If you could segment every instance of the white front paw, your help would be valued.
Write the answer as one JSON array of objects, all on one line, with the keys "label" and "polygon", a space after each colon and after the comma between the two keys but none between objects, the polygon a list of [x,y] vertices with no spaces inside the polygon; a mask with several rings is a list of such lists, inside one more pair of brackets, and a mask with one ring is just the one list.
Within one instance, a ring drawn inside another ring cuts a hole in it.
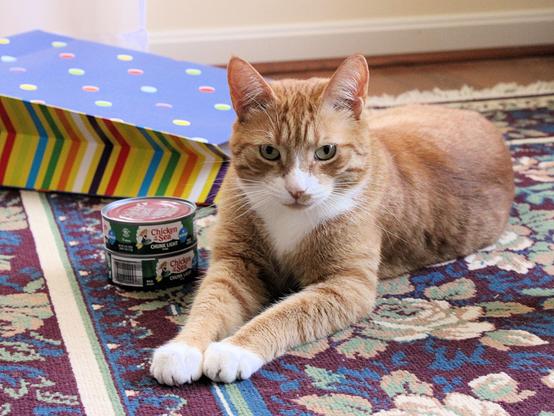
[{"label": "white front paw", "polygon": [[150,370],[150,374],[161,384],[173,386],[191,382],[199,379],[202,374],[202,354],[198,349],[179,342],[170,342],[156,349],[153,355]]},{"label": "white front paw", "polygon": [[229,384],[237,379],[247,379],[264,364],[263,360],[258,354],[236,345],[223,341],[221,342],[215,342],[210,344],[204,354],[203,372],[206,376],[215,381],[221,381]]}]

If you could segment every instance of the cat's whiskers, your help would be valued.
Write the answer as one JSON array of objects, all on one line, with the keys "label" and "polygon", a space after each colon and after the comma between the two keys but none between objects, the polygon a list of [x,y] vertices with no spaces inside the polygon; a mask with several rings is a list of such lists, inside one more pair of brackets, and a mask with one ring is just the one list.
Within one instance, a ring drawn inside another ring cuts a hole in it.
[{"label": "cat's whiskers", "polygon": [[229,206],[227,207],[229,211],[230,210],[236,212],[242,212],[246,207],[248,212],[249,208],[249,204],[250,205],[249,201],[242,201],[241,203],[237,203],[234,205]]},{"label": "cat's whiskers", "polygon": [[265,181],[261,180],[257,180],[245,178],[240,178],[238,181],[243,184],[252,184],[261,185],[265,185],[267,184]]},{"label": "cat's whiskers", "polygon": [[266,202],[267,201],[263,199],[258,201],[252,205],[249,200],[250,205],[250,209],[235,217],[235,220],[239,219],[247,213],[251,211],[255,211],[258,208],[262,207]]},{"label": "cat's whiskers", "polygon": [[259,199],[257,198],[262,197],[268,195],[262,191],[258,191],[260,192],[254,192],[250,193],[250,199],[248,196],[244,195],[238,195],[229,199],[230,202],[241,202],[244,200],[250,200],[253,198]]},{"label": "cat's whiskers", "polygon": [[245,180],[241,180],[242,183],[230,183],[227,185],[229,189],[238,191],[242,194],[246,195],[247,194],[251,194],[270,191],[268,184],[263,181]]},{"label": "cat's whiskers", "polygon": [[241,178],[238,185],[241,186],[241,185],[248,186],[260,186],[266,188],[271,185],[269,185],[266,181],[261,180],[257,180]]},{"label": "cat's whiskers", "polygon": [[240,193],[229,197],[231,202],[237,200],[246,200],[250,199],[249,196],[252,197],[267,196],[268,194],[267,190],[263,189],[256,189],[245,191],[244,189],[240,188],[236,188],[237,191],[240,191]]},{"label": "cat's whiskers", "polygon": [[253,188],[257,187],[264,188],[265,186],[264,182],[260,181],[254,181],[250,182],[241,180],[240,182],[233,183],[229,183],[228,186],[234,189],[235,188],[242,189],[249,188]]},{"label": "cat's whiskers", "polygon": [[[241,212],[239,211],[245,210],[242,214],[236,217],[237,218],[255,209],[256,208],[251,200],[245,195],[241,195],[238,199],[234,200],[229,200],[229,204],[226,204],[226,208],[231,210]],[[266,201],[264,198],[261,198],[256,201],[262,203]]]}]

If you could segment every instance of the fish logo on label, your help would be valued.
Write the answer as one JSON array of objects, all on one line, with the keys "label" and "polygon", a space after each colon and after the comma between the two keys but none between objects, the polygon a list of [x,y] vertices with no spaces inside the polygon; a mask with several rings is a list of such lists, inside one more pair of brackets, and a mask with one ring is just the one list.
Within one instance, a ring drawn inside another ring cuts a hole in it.
[{"label": "fish logo on label", "polygon": [[152,240],[148,238],[148,229],[140,227],[137,230],[137,235],[136,237],[137,241],[136,246],[139,250],[140,249],[145,245],[147,245],[151,244]]},{"label": "fish logo on label", "polygon": [[158,283],[160,282],[171,275],[172,273],[170,269],[170,266],[168,261],[163,261],[157,265],[156,280]]}]

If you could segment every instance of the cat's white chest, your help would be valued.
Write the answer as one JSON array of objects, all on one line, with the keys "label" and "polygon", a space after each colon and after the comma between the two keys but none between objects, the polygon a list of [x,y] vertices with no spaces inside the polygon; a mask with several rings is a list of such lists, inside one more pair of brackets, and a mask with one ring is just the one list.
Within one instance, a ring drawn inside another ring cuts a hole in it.
[{"label": "cat's white chest", "polygon": [[269,204],[257,209],[256,212],[262,220],[277,259],[281,259],[286,255],[295,250],[302,241],[311,234],[317,226],[337,216],[352,210],[356,203],[356,198],[358,191],[351,194],[341,196],[336,199],[332,205],[323,207],[315,207],[312,209],[298,210],[285,207],[280,204]]},{"label": "cat's white chest", "polygon": [[278,258],[282,258],[286,254],[296,248],[299,243],[312,232],[319,222],[316,218],[309,218],[305,213],[282,207],[274,207],[261,211],[260,209],[258,213],[262,219],[266,230],[273,247],[274,253]]}]

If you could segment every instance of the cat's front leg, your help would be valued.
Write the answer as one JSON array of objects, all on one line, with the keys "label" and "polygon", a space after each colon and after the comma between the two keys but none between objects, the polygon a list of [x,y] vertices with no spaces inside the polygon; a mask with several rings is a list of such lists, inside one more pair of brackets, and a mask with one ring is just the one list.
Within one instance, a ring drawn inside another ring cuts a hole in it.
[{"label": "cat's front leg", "polygon": [[259,311],[266,300],[265,290],[257,276],[257,272],[253,266],[244,264],[242,260],[233,259],[224,261],[220,260],[212,265],[203,279],[192,305],[187,322],[176,337],[169,342],[156,349],[153,355],[150,373],[159,383],[169,385],[178,385],[196,380],[201,377],[204,352],[207,346],[212,342],[228,336],[246,321]]},{"label": "cat's front leg", "polygon": [[291,347],[326,336],[355,322],[369,314],[375,303],[377,279],[376,270],[366,270],[351,268],[339,276],[334,276],[321,283],[314,284],[272,306],[246,324],[233,335],[221,341],[210,344],[204,355],[203,373],[215,381],[232,382],[238,379],[248,378],[264,364],[287,351]]}]

